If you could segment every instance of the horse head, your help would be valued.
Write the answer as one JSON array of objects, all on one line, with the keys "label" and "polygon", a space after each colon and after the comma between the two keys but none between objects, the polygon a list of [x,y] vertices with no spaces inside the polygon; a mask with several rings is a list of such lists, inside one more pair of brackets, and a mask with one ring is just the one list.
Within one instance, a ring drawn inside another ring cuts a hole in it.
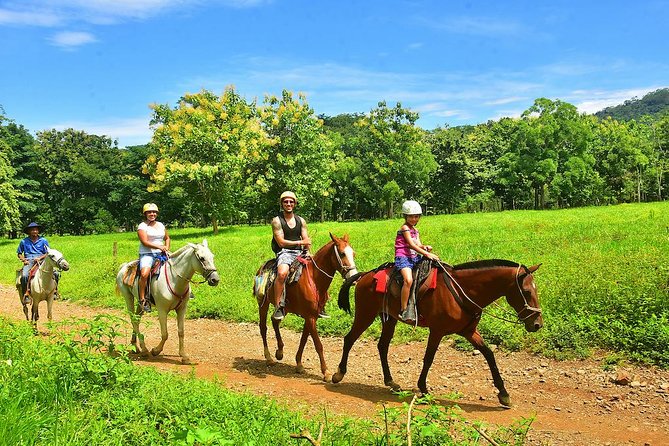
[{"label": "horse head", "polygon": [[46,258],[50,259],[54,264],[57,268],[65,271],[69,270],[69,263],[65,259],[62,253],[55,249],[49,248],[47,250],[47,254]]},{"label": "horse head", "polygon": [[195,264],[195,270],[205,278],[209,286],[217,286],[220,280],[220,278],[214,263],[214,255],[208,247],[208,244],[206,239],[200,244],[187,243],[193,249],[194,255],[197,260]]},{"label": "horse head", "polygon": [[349,242],[349,235],[345,234],[341,239],[330,233],[330,236],[334,244],[334,252],[338,263],[337,267],[339,272],[345,280],[358,273],[355,263],[354,256],[355,258],[355,253]]},{"label": "horse head", "polygon": [[542,264],[538,264],[528,268],[524,265],[519,265],[515,274],[515,289],[508,293],[506,297],[507,301],[515,310],[520,320],[524,323],[525,327],[528,332],[537,332],[543,325],[542,311],[540,307],[536,284],[534,280],[533,274]]}]

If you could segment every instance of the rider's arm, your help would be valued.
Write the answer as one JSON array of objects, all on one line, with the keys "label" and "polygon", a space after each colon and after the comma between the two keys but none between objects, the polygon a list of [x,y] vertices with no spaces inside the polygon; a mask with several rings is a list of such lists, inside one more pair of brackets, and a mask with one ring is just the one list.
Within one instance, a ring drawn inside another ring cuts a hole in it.
[{"label": "rider's arm", "polygon": [[169,236],[167,229],[165,227],[165,231],[164,244],[166,248],[166,252],[170,250],[171,243],[171,239]]},{"label": "rider's arm", "polygon": [[435,255],[424,249],[422,245],[417,244],[415,240],[411,236],[410,229],[407,225],[403,225],[401,229],[403,236],[409,247],[418,253],[429,258],[433,258],[438,259]]},{"label": "rider's arm", "polygon": [[311,241],[308,235],[307,226],[306,222],[302,217],[298,217],[300,218],[302,227],[301,232],[302,243],[303,247],[307,250],[309,250],[311,246]]}]

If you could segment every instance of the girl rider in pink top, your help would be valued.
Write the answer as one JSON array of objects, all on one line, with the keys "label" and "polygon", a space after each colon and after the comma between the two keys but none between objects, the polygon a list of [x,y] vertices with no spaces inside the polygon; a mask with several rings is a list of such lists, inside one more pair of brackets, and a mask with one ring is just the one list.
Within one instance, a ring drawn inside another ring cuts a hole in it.
[{"label": "girl rider in pink top", "polygon": [[409,322],[415,322],[415,314],[406,314],[410,291],[413,280],[412,271],[413,266],[422,258],[419,254],[433,260],[439,260],[438,256],[432,253],[432,246],[421,244],[419,233],[415,226],[417,225],[422,214],[422,209],[418,202],[411,200],[403,202],[402,209],[402,213],[404,214],[405,222],[397,233],[395,241],[395,267],[400,270],[404,281],[401,293],[401,307],[399,316],[402,321]]}]

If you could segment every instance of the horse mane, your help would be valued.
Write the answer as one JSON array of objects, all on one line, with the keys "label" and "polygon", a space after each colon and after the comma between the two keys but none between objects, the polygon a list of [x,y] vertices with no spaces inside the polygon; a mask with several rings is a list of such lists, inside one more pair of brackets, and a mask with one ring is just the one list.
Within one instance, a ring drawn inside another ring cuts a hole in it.
[{"label": "horse mane", "polygon": [[187,244],[183,246],[176,251],[172,253],[171,252],[171,257],[175,257],[178,256],[184,252],[185,250],[190,248],[190,245]]},{"label": "horse mane", "polygon": [[464,263],[453,266],[453,269],[457,271],[459,270],[476,269],[483,269],[499,267],[517,267],[521,265],[519,263],[507,260],[497,259],[491,259],[487,260],[481,260],[469,262]]},{"label": "horse mane", "polygon": [[324,251],[331,248],[334,244],[334,242],[332,241],[330,241],[327,243],[318,250],[314,255],[314,257],[318,255],[322,251]]}]

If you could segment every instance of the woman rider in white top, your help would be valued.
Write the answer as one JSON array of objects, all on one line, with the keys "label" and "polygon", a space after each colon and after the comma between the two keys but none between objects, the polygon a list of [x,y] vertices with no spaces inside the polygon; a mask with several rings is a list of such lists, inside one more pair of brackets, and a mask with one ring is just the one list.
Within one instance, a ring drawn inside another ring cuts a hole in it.
[{"label": "woman rider in white top", "polygon": [[170,238],[164,225],[156,220],[159,212],[158,207],[155,203],[146,203],[143,208],[144,220],[138,227],[138,236],[140,241],[139,252],[140,257],[139,266],[140,270],[139,287],[139,299],[144,311],[150,311],[150,305],[145,298],[146,285],[153,262],[155,257],[161,254],[167,256],[170,248]]}]

